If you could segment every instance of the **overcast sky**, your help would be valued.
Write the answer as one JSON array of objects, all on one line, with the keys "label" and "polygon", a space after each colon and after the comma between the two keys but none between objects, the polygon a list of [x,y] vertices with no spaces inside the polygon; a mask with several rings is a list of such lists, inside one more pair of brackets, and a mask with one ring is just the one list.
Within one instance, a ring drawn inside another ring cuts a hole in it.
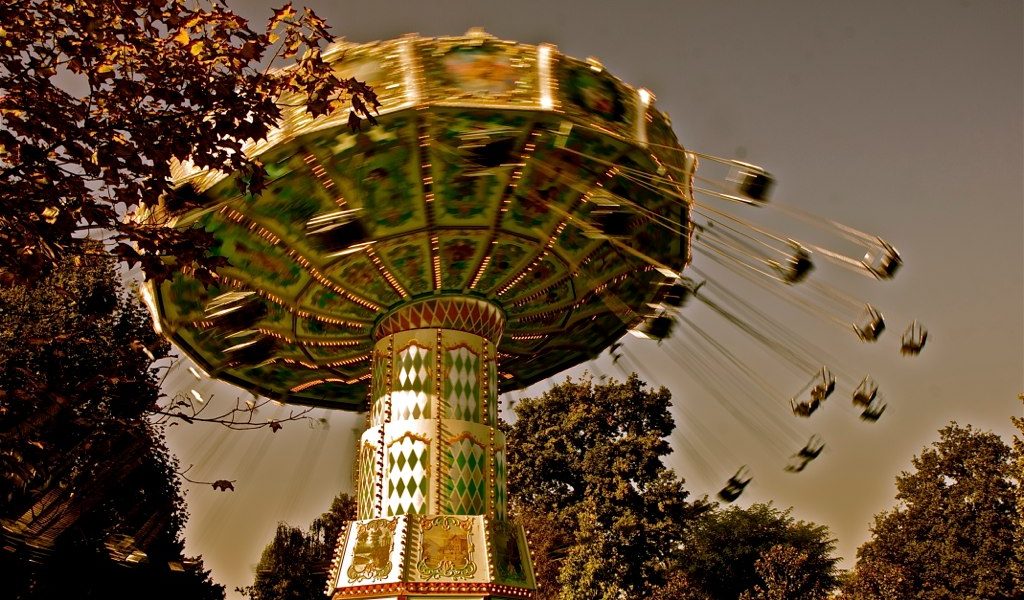
[{"label": "overcast sky", "polygon": [[[477,25],[502,38],[530,43],[549,42],[576,57],[596,56],[619,78],[654,91],[658,106],[669,113],[681,143],[688,148],[763,164],[778,177],[777,200],[885,237],[901,250],[907,265],[894,281],[877,283],[822,268],[814,274],[881,307],[894,328],[875,345],[861,344],[850,334],[787,308],[738,283],[735,289],[838,357],[843,373],[870,373],[881,383],[890,408],[877,424],[862,423],[846,397],[832,400],[809,421],[751,427],[725,409],[749,413],[741,397],[726,406],[691,379],[679,361],[688,352],[678,339],[659,345],[631,340],[626,347],[655,381],[672,389],[678,426],[671,462],[695,495],[714,494],[735,467],[747,463],[756,477],[738,504],[771,500],[802,518],[829,525],[849,566],[874,514],[893,505],[895,475],[952,419],[1010,436],[1009,416],[1023,412],[1016,397],[1024,388],[1024,202],[1022,3],[1017,0],[820,1],[689,1],[375,2],[312,2],[338,35],[357,42],[384,39],[412,32],[428,35],[460,34]],[[325,430],[294,423],[280,432],[239,433],[197,426],[172,428],[172,447],[195,478],[237,480],[235,492],[221,493],[200,485],[189,490],[188,552],[203,554],[216,579],[230,587],[251,583],[253,567],[279,520],[304,527],[328,505],[335,492],[352,489],[353,432],[362,417],[336,413]],[[686,313],[764,376],[774,378],[773,366],[725,322],[697,306]],[[819,432],[828,445],[820,459],[798,476],[781,471],[793,440]],[[922,356],[905,359],[896,351],[900,328],[913,317],[923,321],[932,335]],[[268,17],[272,2],[234,0],[233,7],[260,24]],[[182,367],[169,380],[171,392],[184,388],[188,380]],[[606,358],[591,369],[620,376]],[[779,377],[780,390],[803,384]],[[215,391],[223,399],[237,392],[225,386]],[[772,400],[785,412],[785,398]]]}]

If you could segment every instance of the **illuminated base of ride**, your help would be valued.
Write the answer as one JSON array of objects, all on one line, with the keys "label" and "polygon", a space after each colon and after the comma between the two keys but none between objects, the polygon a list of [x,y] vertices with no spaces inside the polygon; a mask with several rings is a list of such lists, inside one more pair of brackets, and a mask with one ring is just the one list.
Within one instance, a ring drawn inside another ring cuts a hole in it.
[{"label": "illuminated base of ride", "polygon": [[507,520],[506,463],[505,439],[497,426],[497,390],[496,347],[504,326],[504,312],[485,300],[460,296],[437,296],[403,305],[377,322],[371,375],[369,428],[361,435],[358,459],[358,520],[349,523],[340,536],[327,591],[332,598],[462,598],[499,599],[530,598],[536,585],[523,528]]},{"label": "illuminated base of ride", "polygon": [[493,521],[484,516],[426,515],[406,515],[397,517],[352,521],[341,535],[335,571],[339,574],[331,583],[332,598],[432,598],[515,599],[530,598],[535,585],[522,527],[507,522]]}]

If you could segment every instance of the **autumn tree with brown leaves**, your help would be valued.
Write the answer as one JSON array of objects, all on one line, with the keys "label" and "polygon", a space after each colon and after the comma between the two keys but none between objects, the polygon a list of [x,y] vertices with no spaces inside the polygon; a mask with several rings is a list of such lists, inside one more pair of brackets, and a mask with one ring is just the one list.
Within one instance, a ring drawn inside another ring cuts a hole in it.
[{"label": "autumn tree with brown leaves", "polygon": [[256,29],[218,0],[32,0],[0,0],[0,283],[30,280],[83,250],[83,238],[102,234],[110,250],[130,265],[141,263],[148,277],[161,279],[177,268],[195,267],[199,276],[207,276],[218,261],[206,255],[213,239],[200,229],[179,230],[148,226],[126,217],[139,207],[170,198],[181,209],[198,200],[186,194],[172,194],[171,160],[190,161],[197,167],[244,173],[242,183],[251,193],[263,187],[263,165],[241,152],[244,141],[263,139],[282,116],[278,99],[289,94],[300,98],[313,116],[351,107],[350,125],[371,117],[377,103],[374,93],[362,83],[338,77],[320,53],[332,38],[324,21],[309,9],[299,12],[289,4],[275,11],[264,29]]}]

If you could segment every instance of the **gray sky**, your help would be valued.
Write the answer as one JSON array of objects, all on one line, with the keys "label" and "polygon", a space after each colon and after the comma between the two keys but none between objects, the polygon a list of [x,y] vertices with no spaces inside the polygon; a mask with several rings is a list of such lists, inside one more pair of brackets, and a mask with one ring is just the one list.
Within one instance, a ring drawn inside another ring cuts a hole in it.
[{"label": "gray sky", "polygon": [[[895,475],[952,419],[1010,436],[1009,416],[1023,412],[1015,396],[1024,390],[1024,153],[1024,41],[1021,2],[1000,0],[836,1],[764,1],[393,2],[312,2],[338,35],[357,42],[384,39],[411,32],[427,35],[459,34],[477,25],[500,37],[528,43],[549,42],[575,57],[597,56],[615,76],[653,91],[685,147],[762,164],[779,178],[775,199],[885,237],[899,248],[907,263],[895,281],[875,283],[824,268],[814,274],[882,307],[893,328],[876,345],[859,344],[851,334],[778,306],[753,289],[734,287],[840,358],[839,369],[856,376],[870,372],[882,385],[890,408],[877,424],[863,424],[845,397],[832,400],[808,422],[785,421],[801,435],[820,432],[828,445],[824,455],[799,476],[782,472],[791,442],[784,429],[769,422],[757,429],[748,428],[688,377],[672,357],[684,351],[675,339],[660,346],[631,340],[627,347],[674,396],[678,428],[671,461],[695,495],[714,494],[739,463],[749,465],[756,478],[738,504],[771,500],[800,517],[828,525],[839,540],[839,552],[851,567],[856,547],[866,539],[872,515],[893,505]],[[232,432],[198,426],[172,428],[171,446],[196,478],[239,480],[233,494],[191,485],[188,552],[202,553],[217,579],[231,588],[251,582],[252,569],[279,520],[305,527],[339,490],[351,490],[352,431],[361,417],[332,414],[328,431],[294,423],[280,432]],[[688,314],[765,376],[774,378],[773,365],[721,320],[695,306]],[[916,317],[932,332],[928,348],[917,358],[900,357],[895,346],[903,325]],[[236,9],[260,24],[268,17],[272,2],[233,2]],[[172,388],[188,388],[181,368],[168,380]],[[803,382],[779,377],[780,389],[798,388]],[[604,358],[596,370],[620,376]],[[223,399],[236,392],[206,385]],[[738,398],[731,408],[748,410]]]}]

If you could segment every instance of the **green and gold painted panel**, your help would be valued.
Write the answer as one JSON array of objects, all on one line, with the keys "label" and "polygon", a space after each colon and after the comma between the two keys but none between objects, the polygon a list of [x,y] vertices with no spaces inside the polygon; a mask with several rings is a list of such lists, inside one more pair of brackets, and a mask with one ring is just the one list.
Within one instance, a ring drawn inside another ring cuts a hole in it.
[{"label": "green and gold painted panel", "polygon": [[521,159],[520,153],[531,128],[531,121],[522,113],[509,113],[489,111],[439,111],[428,120],[431,132],[430,150],[435,208],[435,222],[442,227],[487,226],[494,222],[500,201],[506,190],[512,173]]},{"label": "green and gold painted panel", "polygon": [[416,45],[424,77],[432,83],[425,90],[427,100],[441,104],[452,103],[460,105],[507,106],[532,108],[538,105],[538,74],[536,66],[536,47],[483,38],[474,39],[460,38],[440,38]]},{"label": "green and gold painted panel", "polygon": [[370,324],[375,316],[376,312],[349,299],[340,290],[328,288],[318,282],[312,281],[303,291],[297,302],[298,309],[328,319],[335,319],[349,322]]},{"label": "green and gold painted panel", "polygon": [[510,274],[519,272],[529,264],[534,249],[533,245],[522,239],[506,235],[498,235],[492,247],[489,264],[474,289],[486,293],[496,293],[495,287],[506,279]]},{"label": "green and gold painted panel", "polygon": [[419,574],[424,580],[439,579],[468,579],[474,576],[478,568],[473,559],[475,548],[473,519],[443,515],[425,518],[420,521],[419,559],[416,566]]},{"label": "green and gold painted panel", "polygon": [[635,137],[637,113],[636,93],[601,67],[571,58],[562,56],[556,69],[559,81],[559,100],[562,108],[565,112],[591,126],[601,128],[628,139]]},{"label": "green and gold painted panel", "polygon": [[474,268],[484,259],[484,253],[489,247],[490,230],[459,230],[453,231],[440,242],[439,252],[441,260],[441,283],[443,289],[455,291],[468,288],[474,275]]},{"label": "green and gold painted panel", "polygon": [[432,263],[429,237],[410,235],[379,242],[374,245],[374,250],[390,273],[396,278],[407,292],[413,296],[430,292],[434,289],[433,284]]}]

